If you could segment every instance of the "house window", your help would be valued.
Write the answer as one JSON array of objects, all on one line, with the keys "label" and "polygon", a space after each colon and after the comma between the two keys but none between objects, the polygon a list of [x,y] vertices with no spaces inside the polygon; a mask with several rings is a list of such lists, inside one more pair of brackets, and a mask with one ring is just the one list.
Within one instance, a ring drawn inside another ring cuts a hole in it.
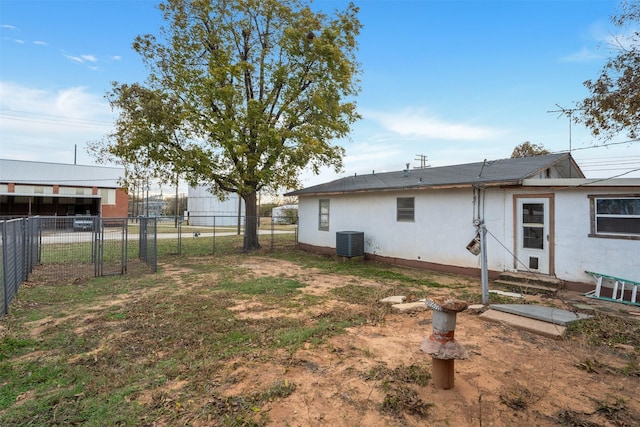
[{"label": "house window", "polygon": [[640,239],[640,195],[635,195],[631,196],[590,196],[591,202],[592,221],[591,226],[591,236],[596,237],[627,238]]},{"label": "house window", "polygon": [[319,199],[319,230],[329,231],[329,226],[330,200],[328,199]]},{"label": "house window", "polygon": [[408,197],[406,198],[397,198],[397,221],[401,221],[412,222],[414,221],[415,206],[414,197]]}]

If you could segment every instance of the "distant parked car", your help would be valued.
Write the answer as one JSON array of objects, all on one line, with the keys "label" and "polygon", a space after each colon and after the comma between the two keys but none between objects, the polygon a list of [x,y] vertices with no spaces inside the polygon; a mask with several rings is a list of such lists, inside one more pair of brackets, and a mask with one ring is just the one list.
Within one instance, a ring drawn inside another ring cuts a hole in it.
[{"label": "distant parked car", "polygon": [[83,218],[74,218],[73,221],[73,230],[76,231],[93,231],[95,222],[93,218],[81,217]]}]

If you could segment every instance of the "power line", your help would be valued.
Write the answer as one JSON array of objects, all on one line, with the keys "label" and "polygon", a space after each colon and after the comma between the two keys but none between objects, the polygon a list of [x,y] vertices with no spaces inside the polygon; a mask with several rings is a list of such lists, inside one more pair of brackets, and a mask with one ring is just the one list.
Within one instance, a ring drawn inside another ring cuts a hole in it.
[{"label": "power line", "polygon": [[[640,142],[640,139],[634,139],[632,140],[622,141],[590,146],[577,148],[573,148],[572,151],[587,150],[587,149],[602,148],[616,145],[627,144],[635,143]],[[556,152],[559,153],[568,152],[565,150],[560,150]]]},{"label": "power line", "polygon": [[49,115],[41,114],[37,115],[28,112],[5,109],[0,109],[0,118],[18,121],[38,123],[59,124],[90,125],[112,125],[114,122],[109,121],[63,116]]}]

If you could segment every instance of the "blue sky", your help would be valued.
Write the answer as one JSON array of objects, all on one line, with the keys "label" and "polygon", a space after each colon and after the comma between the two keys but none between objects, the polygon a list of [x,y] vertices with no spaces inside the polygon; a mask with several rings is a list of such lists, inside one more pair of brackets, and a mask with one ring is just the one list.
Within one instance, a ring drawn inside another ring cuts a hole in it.
[{"label": "blue sky", "polygon": [[[358,107],[364,119],[355,124],[349,140],[339,142],[346,148],[345,171],[340,175],[325,171],[318,177],[303,173],[303,185],[311,185],[346,175],[399,170],[409,163],[417,167],[416,155],[426,155],[430,166],[436,166],[509,157],[515,146],[528,140],[555,152],[569,150],[569,119],[549,111],[572,107],[588,94],[582,82],[596,78],[607,57],[611,55],[611,40],[620,30],[611,25],[610,16],[617,11],[620,2],[607,0],[509,1],[358,0],[362,29],[358,58],[363,70]],[[137,34],[156,33],[162,22],[154,0],[1,0],[0,7],[0,158],[73,163],[76,145],[78,164],[96,163],[86,152],[87,142],[99,140],[110,131],[114,116],[104,98],[113,82],[143,82],[148,72],[130,45]],[[624,135],[605,148],[589,148],[604,143],[593,139],[582,125],[571,126],[572,153],[588,177],[609,177],[640,168],[640,143],[628,144]],[[326,11],[344,7],[344,1],[319,0],[313,6]],[[636,172],[624,176],[639,177]]]}]

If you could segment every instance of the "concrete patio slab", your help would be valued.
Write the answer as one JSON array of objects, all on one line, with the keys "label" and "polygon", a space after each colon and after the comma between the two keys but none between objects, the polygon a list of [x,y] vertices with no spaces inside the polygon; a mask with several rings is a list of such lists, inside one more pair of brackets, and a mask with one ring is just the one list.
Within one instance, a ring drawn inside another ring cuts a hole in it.
[{"label": "concrete patio slab", "polygon": [[516,328],[520,329],[553,339],[561,339],[567,327],[538,320],[517,315],[491,309],[479,315],[485,320],[507,324]]},{"label": "concrete patio slab", "polygon": [[492,304],[489,308],[502,312],[508,313],[558,325],[565,326],[570,323],[576,321],[591,318],[592,316],[584,314],[551,307],[529,304]]}]

